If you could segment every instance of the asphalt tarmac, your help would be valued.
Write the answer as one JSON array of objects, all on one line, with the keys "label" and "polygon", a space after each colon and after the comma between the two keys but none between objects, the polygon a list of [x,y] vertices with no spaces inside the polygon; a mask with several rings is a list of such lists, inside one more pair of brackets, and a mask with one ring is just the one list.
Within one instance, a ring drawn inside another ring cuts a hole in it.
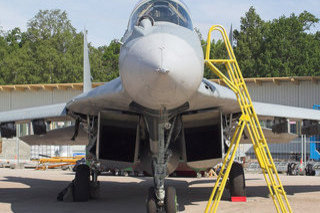
[{"label": "asphalt tarmac", "polygon": [[[81,213],[89,212],[100,213],[129,213],[141,213],[145,212],[145,201],[148,188],[153,185],[152,178],[146,177],[126,177],[100,176],[99,179],[101,183],[101,198],[83,203],[72,203],[58,202],[55,197],[63,188],[67,186],[74,177],[74,173],[67,171],[54,170],[46,171],[22,170],[0,169],[0,213],[6,213],[10,212],[19,213]],[[277,212],[269,195],[268,190],[261,174],[246,174],[247,194],[247,203],[232,203],[227,200],[228,193],[225,193],[219,207],[219,212],[232,213],[249,213],[262,213]],[[281,175],[280,177],[287,192],[289,201],[293,209],[293,212],[305,212],[320,213],[320,177],[315,177],[291,176]],[[169,178],[167,184],[176,187],[177,190],[180,212],[204,212],[205,207],[214,183],[214,178]]]}]

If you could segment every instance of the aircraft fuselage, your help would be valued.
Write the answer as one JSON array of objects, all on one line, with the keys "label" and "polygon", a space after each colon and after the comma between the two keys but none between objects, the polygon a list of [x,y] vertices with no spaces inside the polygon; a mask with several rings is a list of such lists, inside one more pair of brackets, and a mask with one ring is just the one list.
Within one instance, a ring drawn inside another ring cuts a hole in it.
[{"label": "aircraft fuselage", "polygon": [[202,47],[197,33],[187,28],[168,22],[153,22],[147,18],[142,20],[140,24],[133,27],[133,31],[127,31],[125,38],[125,42],[121,49],[119,62],[120,74],[124,88],[131,98],[137,103],[147,108],[158,110],[161,108],[172,109],[176,108],[187,102],[198,89],[203,77],[204,63]]}]

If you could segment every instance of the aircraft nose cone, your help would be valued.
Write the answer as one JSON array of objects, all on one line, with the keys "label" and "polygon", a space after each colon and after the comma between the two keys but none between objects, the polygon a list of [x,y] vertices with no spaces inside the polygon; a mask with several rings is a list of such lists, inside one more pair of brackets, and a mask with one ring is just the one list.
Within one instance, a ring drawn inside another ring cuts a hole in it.
[{"label": "aircraft nose cone", "polygon": [[124,87],[134,101],[146,107],[153,109],[160,109],[163,105],[168,109],[176,108],[187,102],[199,87],[203,76],[203,62],[201,57],[197,55],[193,48],[184,40],[176,36],[169,34],[159,33],[142,37],[132,41],[125,50],[120,54],[120,73]]}]

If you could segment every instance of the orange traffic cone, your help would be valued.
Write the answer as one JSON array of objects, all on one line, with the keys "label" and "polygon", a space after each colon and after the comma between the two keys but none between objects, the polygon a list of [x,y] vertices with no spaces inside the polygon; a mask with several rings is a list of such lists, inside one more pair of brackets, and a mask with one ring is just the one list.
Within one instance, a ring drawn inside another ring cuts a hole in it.
[{"label": "orange traffic cone", "polygon": [[301,157],[300,164],[300,172],[304,171],[303,170],[303,161]]}]

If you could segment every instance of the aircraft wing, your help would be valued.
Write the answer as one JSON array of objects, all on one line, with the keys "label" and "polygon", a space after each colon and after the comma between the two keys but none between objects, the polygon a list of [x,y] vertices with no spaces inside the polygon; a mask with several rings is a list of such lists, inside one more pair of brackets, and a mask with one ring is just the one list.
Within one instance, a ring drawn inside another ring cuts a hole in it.
[{"label": "aircraft wing", "polygon": [[47,144],[54,145],[87,145],[88,143],[88,136],[84,129],[80,127],[78,135],[74,140],[71,139],[74,132],[75,127],[73,126],[69,126],[71,127],[67,127],[53,130],[48,132],[44,135],[31,135],[20,137],[21,140],[30,145],[43,145]]},{"label": "aircraft wing", "polygon": [[[263,132],[268,144],[272,143],[273,144],[281,144],[288,143],[292,141],[297,138],[298,138],[298,135],[296,134],[288,133],[284,133],[276,134],[272,132],[272,129],[266,128],[262,128]],[[250,137],[249,136],[248,138],[249,134],[246,128],[244,131],[244,135],[242,137],[240,141],[240,143],[245,144],[252,144]]]},{"label": "aircraft wing", "polygon": [[45,106],[35,107],[31,108],[21,109],[3,112],[0,112],[0,123],[14,122],[21,121],[21,122],[39,119],[50,119],[63,118],[67,116],[66,111],[66,104],[64,103],[60,103],[62,104],[57,104]]},{"label": "aircraft wing", "polygon": [[[197,92],[192,98],[190,104],[191,110],[197,110],[213,108],[220,108],[224,114],[231,113],[235,113],[240,112],[240,108],[237,101],[236,97],[232,90],[213,82],[204,79]],[[311,109],[296,107],[274,104],[257,102],[253,102],[254,107],[256,112],[260,119],[286,118],[292,120],[313,120],[320,121],[320,111]]]},{"label": "aircraft wing", "polygon": [[[103,85],[88,91],[72,99],[67,103],[21,109],[10,111],[0,112],[0,123],[1,131],[6,131],[6,129],[10,129],[10,131],[15,132],[13,125],[16,123],[24,123],[36,120],[53,121],[58,121],[71,120],[73,114],[90,115],[98,115],[99,112],[107,110],[118,111],[122,111],[126,112],[130,111],[129,106],[132,101],[125,92],[122,86],[121,78],[118,78]],[[61,145],[72,144],[85,144],[88,142],[86,134],[80,131],[76,141],[71,141],[74,131],[74,126],[62,129],[49,131],[45,134],[25,136],[20,139],[30,144],[57,144]],[[3,134],[3,136],[8,136],[8,134]],[[13,134],[9,134],[11,138]]]},{"label": "aircraft wing", "polygon": [[254,102],[253,104],[257,114],[263,119],[264,118],[272,118],[276,117],[281,118],[288,118],[291,120],[315,120],[320,121],[320,111],[311,109],[296,107],[282,105],[265,103],[258,102]]},{"label": "aircraft wing", "polygon": [[[107,110],[116,111],[130,111],[129,106],[132,101],[123,88],[122,83],[120,78],[117,78],[96,88],[92,89],[91,77],[86,33],[84,33],[84,71],[83,69],[84,77],[84,93],[72,99],[68,102],[59,104],[21,109],[10,111],[0,112],[0,129],[4,136],[12,137],[16,133],[14,123],[24,123],[32,121],[36,121],[34,125],[40,125],[43,127],[45,121],[58,121],[69,120],[76,115],[84,116],[89,115],[93,115],[97,116],[99,112]],[[58,130],[48,131],[46,135],[37,135],[24,137],[24,139],[30,143],[43,143],[41,144],[49,143],[58,144],[60,139],[66,143],[70,143],[69,137],[70,139],[75,129],[71,127]],[[84,143],[88,139],[83,140],[84,137],[78,137],[78,143]]]},{"label": "aircraft wing", "polygon": [[36,107],[14,110],[10,111],[0,112],[0,123],[15,122],[20,122],[30,121],[38,119],[45,119],[49,120],[53,119],[58,120],[63,120],[63,118],[67,116],[67,112],[77,113],[87,115],[96,115],[99,111],[107,109],[129,111],[129,106],[132,100],[127,96],[122,87],[122,84],[120,78],[118,78],[105,84],[80,95],[74,98],[70,101],[68,103],[64,103],[51,105]]},{"label": "aircraft wing", "polygon": [[97,115],[100,111],[109,110],[130,111],[129,106],[132,101],[132,99],[128,96],[123,87],[122,82],[120,78],[117,78],[105,84],[80,95],[76,97],[67,103],[67,107],[68,111],[81,114],[88,115]]},{"label": "aircraft wing", "polygon": [[240,112],[240,108],[237,102],[236,96],[235,95],[232,90],[226,87],[220,85],[216,83],[210,81],[204,78],[198,90],[193,96],[190,101],[190,111],[196,111],[205,109],[220,108],[224,114]]},{"label": "aircraft wing", "polygon": [[[235,94],[229,89],[216,83],[204,79],[199,88],[196,94],[191,98],[190,105],[190,111],[198,111],[210,109],[220,109],[223,114],[233,114],[238,113],[241,111],[236,98]],[[311,120],[312,121],[320,121],[320,111],[316,110],[296,107],[274,104],[257,102],[253,102],[254,107],[258,116],[260,120],[273,120],[276,118],[283,118],[295,121]],[[275,134],[271,129],[263,128],[264,133],[268,143],[287,143],[295,139],[298,135],[289,133],[285,133]],[[249,141],[248,137],[243,137],[240,143],[248,143]]]}]

